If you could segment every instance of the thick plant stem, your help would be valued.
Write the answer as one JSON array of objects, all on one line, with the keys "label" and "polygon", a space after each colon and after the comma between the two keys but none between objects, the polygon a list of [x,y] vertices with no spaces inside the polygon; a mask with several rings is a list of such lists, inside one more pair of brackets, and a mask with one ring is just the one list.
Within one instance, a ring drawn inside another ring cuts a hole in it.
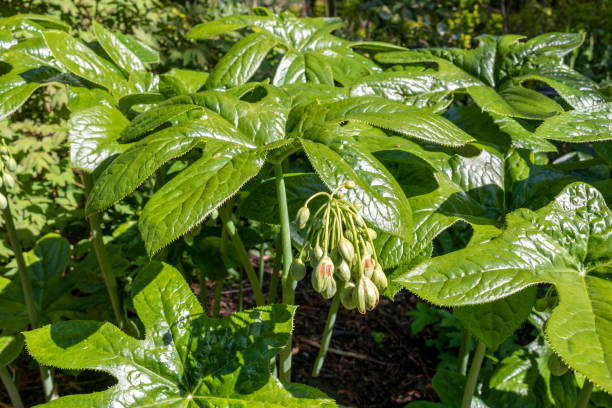
[{"label": "thick plant stem", "polygon": [[[88,218],[92,234],[92,239],[96,256],[107,290],[118,326],[124,330],[128,327],[125,316],[122,310],[119,294],[118,286],[103,242],[103,236],[101,228],[100,221],[98,214],[94,212]],[[86,194],[89,195],[93,187],[93,179],[91,174],[84,172],[82,175],[85,186]]]},{"label": "thick plant stem", "polygon": [[8,369],[5,365],[4,367],[0,367],[0,378],[6,389],[13,407],[16,408],[24,408],[24,406],[18,390]]},{"label": "thick plant stem", "polygon": [[587,408],[591,395],[593,388],[593,383],[586,379],[585,380],[585,381],[582,388],[581,389],[576,406],[576,408]]},{"label": "thick plant stem", "polygon": [[213,317],[215,318],[219,318],[220,308],[220,300],[222,292],[224,280],[219,280],[215,282],[215,288],[213,304]]},{"label": "thick plant stem", "polygon": [[268,304],[272,304],[276,302],[278,284],[281,266],[282,264],[282,250],[280,250],[281,246],[281,239],[280,234],[276,242],[276,252],[273,264],[273,270],[272,275],[270,280],[270,284],[268,294]]},{"label": "thick plant stem", "polygon": [[[295,283],[289,272],[293,260],[292,251],[287,199],[283,173],[282,163],[276,163],[274,167],[275,171],[275,178],[281,225],[282,262],[282,300],[284,304],[293,305],[295,294]],[[292,337],[290,336],[285,347],[281,351],[279,357],[279,378],[281,382],[291,382],[291,365]]]},{"label": "thick plant stem", "polygon": [[[27,274],[27,269],[23,255],[22,249],[17,234],[10,207],[10,202],[8,202],[6,207],[3,211],[4,219],[10,243],[15,256],[23,294],[30,323],[31,329],[39,328],[39,318],[33,294],[32,286]],[[48,367],[40,366],[41,379],[46,400],[57,399],[54,389],[52,370]],[[9,197],[4,187],[1,190],[5,197]]]},{"label": "thick plant stem", "polygon": [[199,294],[200,302],[203,308],[205,314],[207,313],[208,305],[207,303],[208,301],[207,278],[206,277],[202,271],[199,271],[200,281],[200,292]]},{"label": "thick plant stem", "polygon": [[461,408],[470,408],[473,396],[477,382],[480,370],[484,357],[486,349],[486,346],[483,342],[479,341],[476,348],[472,361],[468,375],[466,384],[464,390]]},{"label": "thick plant stem", "polygon": [[457,370],[463,375],[467,375],[467,368],[469,359],[469,355],[471,338],[471,334],[465,327],[462,331],[461,343],[458,356]]},{"label": "thick plant stem", "polygon": [[223,223],[223,227],[227,232],[234,246],[251,285],[254,294],[256,305],[261,306],[265,305],[265,301],[259,280],[248,255],[248,253],[237,231],[236,227],[231,218],[231,215],[227,209],[223,207],[219,209],[219,214]]},{"label": "thick plant stem", "polygon": [[333,299],[329,310],[325,327],[320,346],[313,369],[312,374],[313,377],[318,377],[325,359],[333,333],[333,328],[335,324],[340,302],[340,295],[336,294]]}]

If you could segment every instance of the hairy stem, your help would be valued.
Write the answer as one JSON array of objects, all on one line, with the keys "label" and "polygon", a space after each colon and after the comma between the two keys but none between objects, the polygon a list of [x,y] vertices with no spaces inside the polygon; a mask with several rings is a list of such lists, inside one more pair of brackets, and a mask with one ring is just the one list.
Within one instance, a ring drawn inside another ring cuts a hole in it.
[{"label": "hairy stem", "polygon": [[[107,290],[112,307],[118,326],[122,329],[126,329],[128,326],[125,320],[125,316],[122,310],[117,283],[103,242],[103,236],[99,217],[97,213],[93,213],[88,218],[92,234],[92,239],[96,256]],[[83,172],[82,176],[85,187],[86,194],[89,195],[93,187],[93,179],[91,174]]]},{"label": "hairy stem", "polygon": [[[11,211],[9,197],[4,187],[2,187],[1,192],[7,199],[7,205],[3,212],[5,224],[10,242],[16,261],[26,308],[30,323],[31,329],[39,328],[39,317],[35,302],[31,283],[27,273],[27,269],[23,255],[22,249],[17,234]],[[53,378],[51,368],[40,365],[40,372],[46,401],[51,400],[58,397],[54,390]]]},{"label": "hairy stem", "polygon": [[484,357],[486,349],[486,346],[483,342],[479,341],[476,348],[472,361],[468,375],[466,384],[464,390],[461,408],[470,408],[473,396],[477,382],[480,370]]},{"label": "hairy stem", "polygon": [[[290,231],[290,225],[285,185],[283,173],[283,168],[281,163],[274,164],[275,178],[281,225],[282,261],[283,259],[282,270],[282,302],[289,305],[294,305],[295,289],[295,282],[291,276],[290,271],[291,264],[293,260]],[[279,378],[281,382],[290,382],[291,378],[291,363],[292,337],[290,336],[285,347],[281,350],[279,360]]]},{"label": "hairy stem", "polygon": [[213,306],[213,317],[215,318],[219,318],[220,308],[220,302],[224,281],[225,280],[219,280],[215,282],[215,288]]},{"label": "hairy stem", "polygon": [[586,379],[585,380],[585,381],[582,388],[581,389],[576,406],[576,408],[587,408],[591,395],[593,388],[593,383]]},{"label": "hairy stem", "polygon": [[328,314],[327,319],[320,346],[313,369],[312,374],[313,377],[318,377],[325,359],[329,346],[333,332],[333,328],[335,324],[340,302],[340,296],[338,292],[333,299]]},{"label": "hairy stem", "polygon": [[468,330],[464,328],[462,332],[461,342],[458,357],[457,369],[462,375],[466,375],[469,358],[470,345],[471,339],[471,334]]},{"label": "hairy stem", "polygon": [[272,304],[276,302],[278,284],[279,280],[280,271],[282,266],[282,251],[280,250],[281,244],[281,239],[280,234],[276,242],[276,252],[273,264],[273,272],[271,277],[268,295],[268,304]]},{"label": "hairy stem", "polygon": [[231,214],[225,206],[218,209],[223,225],[223,227],[227,232],[234,246],[251,285],[254,294],[256,305],[261,306],[265,305],[265,301],[259,280],[248,255],[248,253],[238,233],[235,225],[231,218]]},{"label": "hairy stem", "polygon": [[24,406],[18,390],[8,369],[5,365],[4,367],[0,367],[0,378],[6,389],[13,407],[16,408],[24,408]]}]

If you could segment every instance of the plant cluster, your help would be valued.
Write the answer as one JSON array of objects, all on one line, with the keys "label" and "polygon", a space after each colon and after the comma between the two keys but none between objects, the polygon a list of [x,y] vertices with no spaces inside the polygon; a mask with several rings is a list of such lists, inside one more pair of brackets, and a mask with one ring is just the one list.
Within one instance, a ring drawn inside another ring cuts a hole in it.
[{"label": "plant cluster", "polygon": [[[257,7],[248,15],[228,16],[194,26],[186,36],[193,41],[231,35],[239,38],[209,71],[174,69],[159,74],[160,53],[133,37],[92,23],[92,43],[73,36],[65,23],[48,16],[25,14],[1,19],[0,119],[14,116],[35,91],[52,86],[65,92],[71,173],[80,176],[80,228],[43,236],[34,246],[19,237],[12,206],[19,197],[9,196],[2,215],[16,265],[0,290],[0,317],[20,311],[20,321],[0,327],[9,340],[11,358],[0,362],[0,376],[18,408],[21,402],[7,366],[22,352],[22,331],[28,351],[39,363],[48,407],[165,406],[209,406],[334,407],[337,403],[315,388],[291,382],[292,333],[296,287],[311,266],[311,287],[331,302],[312,376],[320,375],[340,306],[364,313],[374,309],[383,294],[391,299],[403,288],[434,304],[454,308],[443,317],[463,329],[455,372],[441,368],[433,381],[441,403],[413,402],[410,407],[504,406],[606,405],[611,391],[612,214],[607,202],[612,198],[612,104],[600,85],[574,70],[564,59],[584,42],[584,34],[550,33],[529,39],[514,35],[479,37],[477,48],[431,48],[414,50],[383,42],[351,42],[333,33],[344,25],[339,19],[298,17]],[[102,370],[116,377],[118,384],[102,392],[56,397],[51,367]],[[237,275],[241,292],[244,272],[252,290],[255,308],[218,319],[220,298],[227,276]],[[528,320],[530,328],[527,347],[502,346]],[[215,281],[213,313],[206,310],[206,281]],[[266,247],[275,258],[271,277],[264,276]],[[256,272],[248,251],[257,250],[260,270]],[[477,344],[470,360],[472,336]],[[190,289],[199,286],[200,300]]]}]

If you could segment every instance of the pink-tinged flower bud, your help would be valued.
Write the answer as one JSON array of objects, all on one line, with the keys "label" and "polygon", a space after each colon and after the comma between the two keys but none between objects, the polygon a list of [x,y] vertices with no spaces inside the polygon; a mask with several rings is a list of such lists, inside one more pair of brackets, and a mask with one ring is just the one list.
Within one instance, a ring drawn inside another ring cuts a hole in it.
[{"label": "pink-tinged flower bud", "polygon": [[306,267],[302,259],[298,258],[293,260],[291,267],[291,272],[293,279],[297,281],[301,280],[305,277],[306,273]]},{"label": "pink-tinged flower bud", "polygon": [[335,279],[332,277],[329,281],[327,285],[320,293],[324,299],[329,299],[333,297],[336,293],[337,289],[337,285]]},{"label": "pink-tinged flower bud", "polygon": [[378,288],[379,292],[381,292],[385,290],[388,285],[388,281],[386,276],[383,270],[380,266],[381,265],[377,265],[374,270],[371,279],[375,286]]},{"label": "pink-tinged flower bud", "polygon": [[302,206],[298,211],[296,217],[296,222],[298,229],[302,230],[306,226],[310,216],[310,212],[308,207],[306,206]]},{"label": "pink-tinged flower bud", "polygon": [[345,282],[350,280],[351,276],[351,271],[349,266],[346,262],[346,261],[342,260],[341,262],[335,270],[335,274],[340,280]]},{"label": "pink-tinged flower bud", "polygon": [[341,255],[344,260],[350,265],[353,261],[355,253],[354,247],[350,241],[346,238],[342,237],[339,241],[338,247]]},{"label": "pink-tinged flower bud", "polygon": [[371,277],[376,266],[376,264],[372,256],[367,255],[362,258],[362,265],[364,272],[365,276],[369,278]]},{"label": "pink-tinged flower bud", "polygon": [[333,280],[334,265],[329,256],[325,255],[321,259],[316,267],[312,273],[311,283],[313,287],[316,291],[320,293],[330,284],[330,280]]},{"label": "pink-tinged flower bud", "polygon": [[371,311],[375,308],[378,303],[379,299],[379,293],[377,288],[371,280],[367,278],[364,278],[366,290],[365,291],[365,301],[367,310]]},{"label": "pink-tinged flower bud", "polygon": [[363,276],[357,283],[355,288],[353,292],[353,302],[355,306],[359,311],[360,313],[365,314],[367,310],[366,307],[366,299],[367,291],[365,279]]}]

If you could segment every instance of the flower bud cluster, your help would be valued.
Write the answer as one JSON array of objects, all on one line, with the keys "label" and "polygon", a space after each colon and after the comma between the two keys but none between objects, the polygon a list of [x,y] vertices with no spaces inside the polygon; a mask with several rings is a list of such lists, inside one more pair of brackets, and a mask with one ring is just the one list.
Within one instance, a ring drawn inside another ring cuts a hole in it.
[{"label": "flower bud cluster", "polygon": [[[387,286],[387,278],[378,261],[373,242],[376,237],[375,231],[367,227],[358,210],[358,205],[353,205],[345,199],[344,189],[352,189],[355,185],[351,180],[339,187],[330,194],[326,192],[319,192],[310,197],[298,211],[295,222],[299,230],[307,228],[304,244],[297,258],[294,259],[291,269],[292,277],[297,280],[303,279],[307,273],[307,265],[312,266],[311,283],[314,289],[327,299],[338,295],[343,306],[348,309],[357,308],[362,314],[376,307],[381,293]],[[312,199],[320,196],[326,196],[327,200],[312,216],[308,206]]]},{"label": "flower bud cluster", "polygon": [[[14,158],[10,154],[7,147],[4,144],[0,146],[0,187],[4,186],[6,190],[14,188],[15,183],[14,173],[17,169],[17,164]],[[8,205],[8,201],[6,196],[0,191],[0,210],[6,209]]]}]

